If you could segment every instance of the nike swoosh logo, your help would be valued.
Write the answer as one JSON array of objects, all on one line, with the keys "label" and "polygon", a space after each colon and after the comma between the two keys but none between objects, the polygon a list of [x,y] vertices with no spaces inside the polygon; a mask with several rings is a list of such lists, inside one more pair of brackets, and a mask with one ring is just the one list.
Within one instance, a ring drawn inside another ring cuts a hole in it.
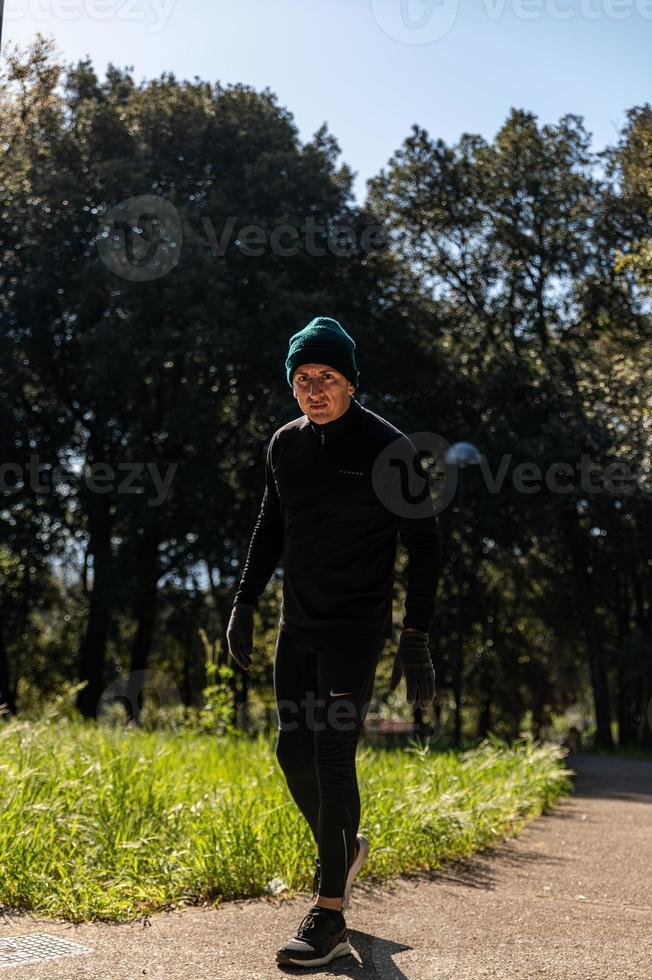
[{"label": "nike swoosh logo", "polygon": [[335,692],[331,690],[330,692],[330,696],[334,697],[348,694],[352,694],[354,692]]}]

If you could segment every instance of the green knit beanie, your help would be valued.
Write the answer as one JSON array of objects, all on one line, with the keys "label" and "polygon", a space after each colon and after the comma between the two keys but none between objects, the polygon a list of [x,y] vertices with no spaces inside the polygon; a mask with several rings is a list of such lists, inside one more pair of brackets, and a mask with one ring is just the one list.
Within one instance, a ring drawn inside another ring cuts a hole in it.
[{"label": "green knit beanie", "polygon": [[293,374],[297,367],[307,363],[321,363],[326,364],[338,370],[354,385],[358,385],[358,372],[355,360],[355,342],[336,320],[326,317],[316,317],[305,327],[290,338],[288,355],[285,363],[288,381],[291,387]]}]

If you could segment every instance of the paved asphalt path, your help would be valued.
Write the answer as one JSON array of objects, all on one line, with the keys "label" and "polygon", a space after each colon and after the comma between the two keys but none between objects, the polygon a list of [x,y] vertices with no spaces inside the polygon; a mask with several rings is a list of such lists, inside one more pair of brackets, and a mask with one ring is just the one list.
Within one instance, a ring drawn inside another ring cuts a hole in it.
[{"label": "paved asphalt path", "polygon": [[652,762],[608,759],[596,756],[569,756],[566,764],[577,772],[575,793],[512,838],[465,861],[450,863],[433,875],[404,877],[385,884],[357,883],[346,919],[354,953],[320,968],[278,968],[274,958],[275,948],[291,936],[310,903],[309,896],[291,900],[273,898],[227,903],[218,908],[190,908],[127,924],[73,924],[25,915],[0,915],[0,940],[43,931],[91,947],[92,952],[43,963],[1,968],[0,977],[57,980],[262,980],[287,976],[329,975],[374,980],[458,980],[545,978],[549,980],[652,980]]}]

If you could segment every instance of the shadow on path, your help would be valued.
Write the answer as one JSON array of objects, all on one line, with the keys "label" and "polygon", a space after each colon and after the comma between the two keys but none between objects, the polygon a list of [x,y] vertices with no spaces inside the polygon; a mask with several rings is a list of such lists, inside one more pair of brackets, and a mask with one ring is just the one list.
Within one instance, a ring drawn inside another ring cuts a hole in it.
[{"label": "shadow on path", "polygon": [[[553,856],[535,847],[525,848],[522,833],[534,834],[545,833],[548,828],[561,822],[577,820],[577,811],[567,808],[569,800],[585,798],[609,798],[652,803],[652,761],[585,754],[568,754],[564,765],[575,772],[573,777],[574,790],[570,797],[565,798],[519,832],[518,840],[510,838],[481,850],[468,858],[452,859],[445,862],[438,870],[406,872],[401,875],[401,880],[412,882],[428,881],[437,884],[451,884],[483,890],[494,890],[496,883],[494,865],[520,867],[536,864],[553,868],[565,864],[565,856]],[[356,892],[372,902],[394,891],[392,881],[368,879],[356,883]]]},{"label": "shadow on path", "polygon": [[633,759],[588,754],[569,754],[566,759],[566,767],[576,770],[573,796],[577,798],[607,798],[652,803],[652,760]]},{"label": "shadow on path", "polygon": [[394,962],[392,958],[395,954],[414,948],[409,945],[380,938],[354,929],[347,928],[349,941],[354,952],[355,962],[350,955],[333,961],[325,966],[316,967],[278,966],[279,975],[296,976],[322,976],[326,973],[331,976],[347,978],[351,980],[411,980]]}]

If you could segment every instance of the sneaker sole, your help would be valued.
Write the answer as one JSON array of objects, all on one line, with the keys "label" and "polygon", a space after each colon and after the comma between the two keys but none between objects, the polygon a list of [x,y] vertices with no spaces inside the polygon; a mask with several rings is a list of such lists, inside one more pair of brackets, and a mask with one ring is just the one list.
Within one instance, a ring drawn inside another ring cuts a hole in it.
[{"label": "sneaker sole", "polygon": [[336,957],[347,955],[353,951],[348,941],[339,944],[332,949],[326,956],[312,959],[298,959],[286,954],[281,954],[277,955],[277,963],[281,965],[288,964],[303,966],[314,966],[326,964]]},{"label": "sneaker sole", "polygon": [[366,838],[361,835],[357,835],[356,839],[359,844],[359,848],[358,853],[348,873],[345,886],[342,907],[343,912],[349,907],[353,882],[367,858],[369,851],[369,844]]}]

